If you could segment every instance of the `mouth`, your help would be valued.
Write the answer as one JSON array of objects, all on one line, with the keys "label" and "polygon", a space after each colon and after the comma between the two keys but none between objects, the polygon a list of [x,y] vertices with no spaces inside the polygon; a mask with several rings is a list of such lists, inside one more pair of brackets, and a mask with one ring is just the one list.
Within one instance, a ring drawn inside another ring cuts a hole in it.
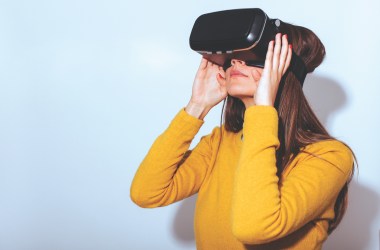
[{"label": "mouth", "polygon": [[233,77],[248,77],[248,76],[237,70],[231,70],[230,75],[231,79]]}]

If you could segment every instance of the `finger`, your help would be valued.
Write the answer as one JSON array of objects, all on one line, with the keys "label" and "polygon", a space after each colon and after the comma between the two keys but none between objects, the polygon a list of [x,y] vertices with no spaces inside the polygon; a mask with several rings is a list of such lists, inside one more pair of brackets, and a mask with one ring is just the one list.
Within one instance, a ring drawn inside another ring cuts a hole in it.
[{"label": "finger", "polygon": [[213,66],[213,67],[215,70],[219,70],[219,66],[220,67],[218,64],[214,63]]},{"label": "finger", "polygon": [[280,60],[278,70],[279,75],[282,76],[284,72],[285,63],[288,53],[289,48],[288,43],[287,36],[286,34],[282,36],[282,44],[281,49]]},{"label": "finger", "polygon": [[220,71],[219,69],[219,72],[223,78],[226,78],[226,73],[223,69],[223,67]]},{"label": "finger", "polygon": [[221,73],[218,73],[216,77],[219,84],[223,87],[227,86],[226,85],[226,81],[224,75],[223,77]]},{"label": "finger", "polygon": [[209,73],[214,75],[216,75],[214,74],[219,72],[219,65],[218,65],[214,63],[211,64],[213,65],[211,65]]},{"label": "finger", "polygon": [[286,72],[290,65],[291,60],[292,56],[292,46],[291,44],[287,46],[290,48],[288,49],[287,56],[285,64],[284,73]]},{"label": "finger", "polygon": [[206,64],[204,68],[205,69],[209,68],[211,64],[211,60],[210,62],[207,58],[206,60]]},{"label": "finger", "polygon": [[205,69],[207,65],[208,62],[207,59],[206,59],[203,57],[202,56],[201,62],[199,68],[200,69]]},{"label": "finger", "polygon": [[276,72],[278,72],[279,63],[279,59],[281,47],[281,33],[277,33],[275,39],[276,42],[275,43],[273,58],[273,62],[272,69]]},{"label": "finger", "polygon": [[269,74],[271,72],[272,68],[272,62],[273,52],[274,42],[272,39],[269,43],[267,52],[264,66],[263,73],[264,74]]},{"label": "finger", "polygon": [[221,74],[223,78],[226,78],[226,73],[221,65],[220,67],[219,65],[219,69],[218,67],[219,71],[220,75]]}]

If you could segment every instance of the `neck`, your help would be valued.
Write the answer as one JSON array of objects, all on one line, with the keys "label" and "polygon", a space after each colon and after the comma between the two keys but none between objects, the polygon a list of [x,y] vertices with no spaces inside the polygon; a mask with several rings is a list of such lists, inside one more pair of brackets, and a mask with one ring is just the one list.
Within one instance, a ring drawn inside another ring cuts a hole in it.
[{"label": "neck", "polygon": [[254,101],[253,97],[243,97],[245,98],[241,98],[241,99],[244,104],[246,108],[247,110],[247,108],[255,105],[254,102]]}]

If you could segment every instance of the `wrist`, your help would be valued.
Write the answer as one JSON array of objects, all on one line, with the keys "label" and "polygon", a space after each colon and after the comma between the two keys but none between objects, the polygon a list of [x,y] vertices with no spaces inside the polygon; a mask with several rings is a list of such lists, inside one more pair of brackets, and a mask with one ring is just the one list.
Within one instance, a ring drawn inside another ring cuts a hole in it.
[{"label": "wrist", "polygon": [[271,100],[269,99],[271,98],[255,98],[254,103],[256,104],[254,105],[261,106],[274,106],[274,102]]},{"label": "wrist", "polygon": [[190,100],[186,107],[185,106],[185,111],[189,114],[199,119],[203,120],[203,119],[211,108],[207,107],[206,105],[195,103],[194,102]]}]

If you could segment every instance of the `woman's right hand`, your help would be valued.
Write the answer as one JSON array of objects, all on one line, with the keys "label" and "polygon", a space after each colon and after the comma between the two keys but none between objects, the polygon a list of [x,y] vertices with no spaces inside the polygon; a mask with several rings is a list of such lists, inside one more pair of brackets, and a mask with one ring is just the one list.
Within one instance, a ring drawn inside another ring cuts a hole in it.
[{"label": "woman's right hand", "polygon": [[222,67],[215,64],[202,57],[200,65],[195,77],[192,89],[192,94],[190,102],[206,108],[210,109],[216,105],[224,99],[227,95],[225,80],[225,73]]}]

